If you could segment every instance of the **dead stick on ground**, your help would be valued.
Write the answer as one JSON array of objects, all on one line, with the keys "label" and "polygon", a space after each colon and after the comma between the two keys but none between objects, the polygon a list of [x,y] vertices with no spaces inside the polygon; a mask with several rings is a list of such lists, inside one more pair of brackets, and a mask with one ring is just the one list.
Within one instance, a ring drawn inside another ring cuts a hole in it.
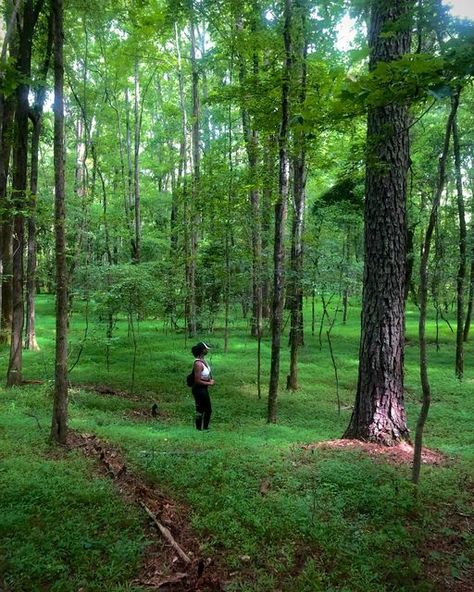
[{"label": "dead stick on ground", "polygon": [[156,517],[146,505],[142,502],[140,502],[142,506],[147,513],[152,519],[164,537],[172,546],[176,551],[182,560],[187,564],[191,563],[191,560],[182,549],[175,540],[168,529],[160,523]]}]

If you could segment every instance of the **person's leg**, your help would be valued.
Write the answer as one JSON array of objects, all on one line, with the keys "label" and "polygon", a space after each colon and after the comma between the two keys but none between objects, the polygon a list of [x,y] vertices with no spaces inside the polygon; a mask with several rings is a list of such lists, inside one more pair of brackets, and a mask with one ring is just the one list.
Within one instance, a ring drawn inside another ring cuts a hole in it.
[{"label": "person's leg", "polygon": [[197,430],[202,430],[203,416],[205,409],[203,405],[202,394],[202,390],[198,387],[193,389],[193,394],[195,401],[195,426]]},{"label": "person's leg", "polygon": [[205,397],[203,397],[203,406],[204,410],[203,415],[203,429],[206,430],[209,428],[209,424],[212,412],[212,408],[209,394],[207,391]]},{"label": "person's leg", "polygon": [[203,417],[203,413],[199,412],[196,409],[195,420],[195,425],[197,430],[202,430]]}]

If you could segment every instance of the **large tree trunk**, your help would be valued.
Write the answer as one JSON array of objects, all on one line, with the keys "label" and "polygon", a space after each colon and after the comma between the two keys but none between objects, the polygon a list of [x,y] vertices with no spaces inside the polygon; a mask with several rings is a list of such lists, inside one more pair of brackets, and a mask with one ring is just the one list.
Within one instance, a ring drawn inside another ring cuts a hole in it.
[{"label": "large tree trunk", "polygon": [[54,157],[55,179],[55,238],[56,260],[56,345],[55,368],[55,384],[51,434],[51,438],[61,444],[65,444],[67,435],[67,412],[68,398],[67,375],[67,334],[68,286],[65,229],[65,187],[64,164],[65,153],[64,144],[64,113],[63,90],[64,73],[63,56],[63,0],[52,0],[52,4],[54,23],[54,45],[55,79],[54,90],[55,94],[54,111]]},{"label": "large tree trunk", "polygon": [[15,211],[13,226],[13,257],[12,261],[13,281],[13,307],[12,328],[9,363],[7,374],[7,386],[21,385],[22,381],[22,355],[24,315],[23,285],[24,275],[23,257],[24,245],[24,210],[27,198],[28,122],[29,102],[28,104],[29,82],[31,74],[31,58],[33,34],[35,26],[42,4],[41,0],[34,6],[32,0],[26,0],[23,7],[22,24],[19,34],[19,46],[17,64],[17,68],[22,78],[16,92],[16,104],[13,167],[12,192],[13,197],[12,201]]},{"label": "large tree trunk", "polygon": [[36,224],[36,205],[38,181],[39,147],[42,125],[43,110],[46,94],[45,83],[49,68],[53,40],[52,21],[51,13],[49,19],[48,34],[45,57],[41,73],[40,87],[37,91],[34,105],[30,114],[33,124],[31,143],[30,188],[30,204],[28,220],[28,243],[27,250],[28,256],[26,290],[26,301],[27,307],[26,318],[25,349],[38,351],[39,347],[36,339],[35,324],[36,273],[37,257]]},{"label": "large tree trunk", "polygon": [[1,241],[0,241],[2,269],[0,339],[0,343],[10,343],[12,319],[12,251],[13,219],[10,213],[11,208],[7,196],[7,186],[11,153],[15,103],[13,95],[3,103],[0,167],[0,196],[1,226]]},{"label": "large tree trunk", "polygon": [[[456,342],[455,373],[458,379],[462,379],[464,371],[464,295],[466,276],[466,270],[467,256],[466,252],[467,240],[467,235],[463,189],[459,136],[457,122],[457,117],[455,116],[452,122],[453,146],[455,166],[455,172],[457,196],[457,205],[459,220],[459,264],[457,278],[457,321]],[[460,89],[457,90],[451,101],[459,101]]]},{"label": "large tree trunk", "polygon": [[[407,106],[397,104],[389,104],[384,106],[370,107],[368,113],[365,216],[365,256],[358,385],[354,410],[344,437],[368,440],[390,445],[409,437],[404,402],[403,370],[404,354],[404,310],[406,271],[406,182],[409,159],[409,120]],[[380,61],[389,62],[397,59],[410,50],[409,16],[412,0],[397,0],[389,3],[384,0],[374,0],[372,4],[369,38],[371,53],[369,68],[373,70]]]},{"label": "large tree trunk", "polygon": [[279,137],[279,193],[275,208],[274,272],[273,298],[272,335],[271,362],[267,422],[275,424],[277,417],[277,403],[280,363],[280,344],[281,340],[284,300],[285,225],[287,214],[289,187],[288,130],[289,126],[290,108],[289,104],[292,60],[291,33],[291,20],[292,4],[291,0],[285,0],[284,11],[284,32],[285,60],[282,83],[281,119]]}]

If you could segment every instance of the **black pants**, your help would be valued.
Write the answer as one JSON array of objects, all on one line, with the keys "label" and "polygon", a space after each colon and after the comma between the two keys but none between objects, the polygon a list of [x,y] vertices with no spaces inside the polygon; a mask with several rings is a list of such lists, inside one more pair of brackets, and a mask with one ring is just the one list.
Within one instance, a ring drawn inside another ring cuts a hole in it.
[{"label": "black pants", "polygon": [[194,385],[192,388],[192,392],[195,400],[196,410],[195,423],[197,430],[208,430],[210,419],[212,412],[211,402],[207,386],[201,385]]}]

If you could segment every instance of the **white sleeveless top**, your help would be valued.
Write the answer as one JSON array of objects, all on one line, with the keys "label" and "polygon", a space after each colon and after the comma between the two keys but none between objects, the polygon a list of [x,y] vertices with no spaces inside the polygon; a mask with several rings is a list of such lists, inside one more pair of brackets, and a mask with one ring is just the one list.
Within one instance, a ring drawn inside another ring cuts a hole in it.
[{"label": "white sleeveless top", "polygon": [[202,369],[200,378],[204,381],[210,381],[211,371],[210,367],[207,362],[199,358],[198,358],[194,360],[196,361],[194,362],[201,362],[203,365],[203,369]]}]

